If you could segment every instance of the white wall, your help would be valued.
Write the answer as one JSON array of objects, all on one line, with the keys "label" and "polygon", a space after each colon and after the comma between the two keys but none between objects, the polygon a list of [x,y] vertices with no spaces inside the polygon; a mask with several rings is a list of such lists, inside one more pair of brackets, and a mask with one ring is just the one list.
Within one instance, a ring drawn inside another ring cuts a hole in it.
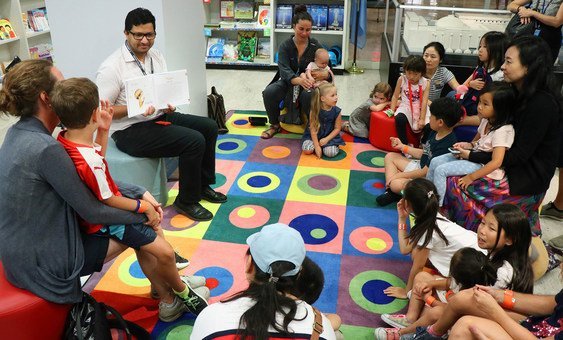
[{"label": "white wall", "polygon": [[203,2],[190,0],[66,0],[46,0],[56,65],[66,77],[87,77],[94,80],[96,72],[101,62],[121,45],[125,39],[123,33],[126,14],[131,10],[138,7],[145,7],[155,15],[157,35],[154,47],[162,51],[166,58],[169,70],[188,69],[191,104],[186,107],[181,107],[180,111],[203,116],[207,116],[205,62],[205,40],[203,34],[204,15]]}]

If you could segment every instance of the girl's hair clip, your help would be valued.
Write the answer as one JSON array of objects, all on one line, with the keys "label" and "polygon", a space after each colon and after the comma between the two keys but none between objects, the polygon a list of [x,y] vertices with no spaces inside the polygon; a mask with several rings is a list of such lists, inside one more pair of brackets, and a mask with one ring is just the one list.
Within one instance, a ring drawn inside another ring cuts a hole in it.
[{"label": "girl's hair clip", "polygon": [[269,282],[274,282],[274,284],[278,282],[279,280],[279,278],[274,276],[272,275],[274,274],[271,274],[269,280]]},{"label": "girl's hair clip", "polygon": [[430,198],[434,195],[434,193],[432,190],[427,193],[427,197]]}]

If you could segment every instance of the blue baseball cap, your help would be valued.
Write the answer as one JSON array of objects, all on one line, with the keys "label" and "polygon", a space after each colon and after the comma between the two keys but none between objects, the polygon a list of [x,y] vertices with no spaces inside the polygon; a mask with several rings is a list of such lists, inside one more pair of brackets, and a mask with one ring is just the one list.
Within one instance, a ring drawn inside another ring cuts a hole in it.
[{"label": "blue baseball cap", "polygon": [[306,253],[304,241],[300,233],[296,230],[282,223],[277,223],[264,226],[261,231],[251,235],[247,238],[246,242],[249,246],[252,257],[257,266],[264,272],[272,275],[271,264],[277,261],[286,261],[294,264],[296,268],[281,275],[284,276],[294,276],[299,272]]}]

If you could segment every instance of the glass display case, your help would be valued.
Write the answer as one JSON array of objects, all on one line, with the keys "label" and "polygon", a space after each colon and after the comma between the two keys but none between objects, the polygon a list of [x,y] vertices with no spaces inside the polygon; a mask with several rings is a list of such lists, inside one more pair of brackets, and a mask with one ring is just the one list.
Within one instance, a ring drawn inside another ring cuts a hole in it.
[{"label": "glass display case", "polygon": [[422,54],[423,46],[432,41],[439,41],[444,45],[449,62],[454,62],[460,65],[469,64],[474,65],[478,47],[481,36],[489,31],[499,31],[503,32],[513,14],[505,9],[505,3],[487,1],[455,0],[444,1],[436,0],[412,0],[404,3],[396,0],[388,0],[385,13],[384,42],[383,48],[387,48],[389,56],[391,62],[400,62],[407,56],[413,54]]}]

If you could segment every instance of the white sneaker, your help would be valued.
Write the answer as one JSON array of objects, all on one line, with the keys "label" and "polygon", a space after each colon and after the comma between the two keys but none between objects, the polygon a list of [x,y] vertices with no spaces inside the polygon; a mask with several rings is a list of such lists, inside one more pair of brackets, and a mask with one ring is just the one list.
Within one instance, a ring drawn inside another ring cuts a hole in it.
[{"label": "white sneaker", "polygon": [[186,276],[181,275],[180,277],[184,282],[188,283],[190,287],[196,289],[194,288],[205,286],[206,282],[206,278],[202,276],[190,276],[186,275]]},{"label": "white sneaker", "polygon": [[173,322],[185,313],[188,312],[188,309],[182,300],[179,297],[175,296],[173,302],[169,304],[162,302],[159,303],[159,319],[165,322]]}]

